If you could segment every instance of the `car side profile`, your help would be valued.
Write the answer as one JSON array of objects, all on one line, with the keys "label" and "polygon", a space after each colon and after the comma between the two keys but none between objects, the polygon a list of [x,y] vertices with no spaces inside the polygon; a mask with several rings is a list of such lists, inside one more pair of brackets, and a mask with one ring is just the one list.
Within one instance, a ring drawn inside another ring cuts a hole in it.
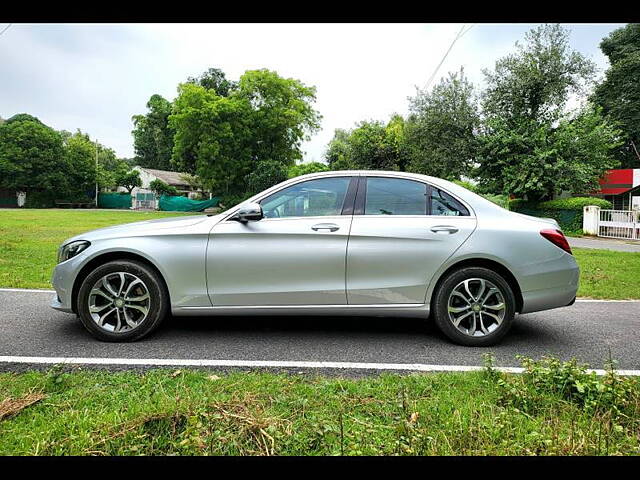
[{"label": "car side profile", "polygon": [[103,341],[134,341],[152,332],[170,312],[175,316],[256,315],[346,315],[432,318],[441,331],[456,344],[484,347],[500,341],[508,331],[516,313],[526,313],[571,305],[577,295],[579,268],[556,221],[513,213],[450,181],[418,174],[382,171],[337,171],[309,174],[280,183],[215,216],[187,216],[138,222],[95,230],[67,239],[60,248],[52,279],[56,292],[51,307],[78,315],[86,330]]}]

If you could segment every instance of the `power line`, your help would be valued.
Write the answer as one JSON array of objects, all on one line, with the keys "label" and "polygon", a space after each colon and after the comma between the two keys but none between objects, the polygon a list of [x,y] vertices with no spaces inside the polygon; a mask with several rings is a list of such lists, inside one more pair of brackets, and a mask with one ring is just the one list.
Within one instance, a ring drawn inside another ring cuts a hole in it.
[{"label": "power line", "polygon": [[425,87],[425,90],[429,90],[428,89],[435,76],[447,57],[457,40],[458,40],[472,28],[476,24],[474,24],[465,30],[464,31],[465,25],[462,26],[460,30],[456,36],[453,40],[449,48],[444,55],[442,59],[438,65],[429,79]]},{"label": "power line", "polygon": [[1,35],[7,31],[12,24],[10,23],[0,32],[0,36]]}]

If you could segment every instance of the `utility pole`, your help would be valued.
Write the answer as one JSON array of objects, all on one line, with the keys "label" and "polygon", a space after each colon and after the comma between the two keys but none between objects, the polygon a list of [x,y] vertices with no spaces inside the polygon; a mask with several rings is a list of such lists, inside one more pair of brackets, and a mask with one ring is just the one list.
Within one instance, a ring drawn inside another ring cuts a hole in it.
[{"label": "utility pole", "polygon": [[96,209],[98,206],[98,143],[96,138],[95,143],[95,149],[96,153],[95,158],[95,203]]}]

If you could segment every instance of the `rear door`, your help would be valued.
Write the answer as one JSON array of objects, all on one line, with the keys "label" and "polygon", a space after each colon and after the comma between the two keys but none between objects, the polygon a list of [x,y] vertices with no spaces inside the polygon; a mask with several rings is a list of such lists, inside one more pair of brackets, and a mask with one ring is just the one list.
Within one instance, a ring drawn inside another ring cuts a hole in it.
[{"label": "rear door", "polygon": [[417,180],[392,177],[362,176],[359,181],[347,253],[347,299],[349,304],[423,304],[428,286],[435,272],[448,257],[466,240],[475,228],[476,220],[469,209],[448,193]]}]

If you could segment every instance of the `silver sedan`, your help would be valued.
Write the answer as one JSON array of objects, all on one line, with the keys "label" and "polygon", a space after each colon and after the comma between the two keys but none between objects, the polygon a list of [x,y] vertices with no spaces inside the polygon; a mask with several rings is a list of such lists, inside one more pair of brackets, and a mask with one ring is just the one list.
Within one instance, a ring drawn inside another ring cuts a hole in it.
[{"label": "silver sedan", "polygon": [[443,333],[454,342],[474,347],[494,344],[506,335],[516,314],[567,306],[574,302],[578,286],[579,270],[566,239],[555,221],[510,212],[464,188],[445,180],[416,174],[380,171],[341,171],[310,174],[285,181],[220,214],[145,221],[95,230],[64,241],[52,279],[56,292],[51,307],[78,315],[86,330],[102,341],[132,341],[151,333],[171,311],[174,316],[197,315],[345,315],[432,318]]}]

